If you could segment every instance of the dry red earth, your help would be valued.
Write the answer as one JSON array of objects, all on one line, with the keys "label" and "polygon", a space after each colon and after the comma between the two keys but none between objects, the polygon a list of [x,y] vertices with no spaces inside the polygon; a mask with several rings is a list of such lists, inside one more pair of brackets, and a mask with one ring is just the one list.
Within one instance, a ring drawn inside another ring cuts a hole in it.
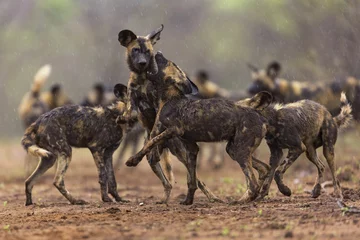
[{"label": "dry red earth", "polygon": [[[317,199],[312,199],[306,191],[311,189],[316,176],[315,168],[304,158],[299,159],[286,175],[285,181],[290,185],[293,191],[293,196],[289,198],[280,194],[274,183],[269,197],[261,202],[231,206],[225,203],[209,203],[200,190],[197,191],[195,202],[191,207],[178,204],[186,192],[186,173],[184,167],[179,164],[176,159],[173,160],[176,180],[170,203],[166,205],[155,204],[162,196],[162,186],[144,161],[135,170],[124,166],[116,172],[119,194],[132,202],[124,204],[113,203],[104,205],[101,201],[96,169],[90,154],[84,150],[74,150],[73,159],[65,180],[66,187],[76,196],[89,202],[88,206],[71,206],[52,184],[54,169],[50,170],[33,189],[34,206],[25,207],[23,160],[25,155],[17,142],[1,144],[0,197],[0,239],[172,239],[220,239],[224,238],[243,239],[360,239],[360,214],[344,214],[331,196],[332,188],[330,187]],[[347,136],[341,138],[337,146],[337,164],[340,168],[338,172],[344,192],[346,204],[360,207],[360,161],[357,136]],[[221,169],[215,171],[203,161],[198,175],[219,197],[226,201],[239,198],[245,190],[243,173],[238,165],[230,159],[226,159],[225,166]],[[259,157],[267,162],[268,154],[266,147],[262,145]],[[327,171],[327,180],[330,176]]]}]

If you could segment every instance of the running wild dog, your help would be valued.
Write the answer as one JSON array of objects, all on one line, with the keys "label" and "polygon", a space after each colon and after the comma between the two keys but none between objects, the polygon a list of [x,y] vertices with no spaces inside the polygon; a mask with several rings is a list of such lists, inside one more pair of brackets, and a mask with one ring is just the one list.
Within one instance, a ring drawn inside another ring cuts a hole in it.
[{"label": "running wild dog", "polygon": [[[237,161],[243,170],[246,178],[247,186],[247,191],[239,202],[248,202],[254,200],[258,194],[259,186],[252,169],[252,165],[256,169],[261,169],[267,173],[266,164],[254,159],[252,164],[252,155],[254,151],[259,145],[265,136],[267,129],[267,120],[252,108],[260,109],[264,108],[271,103],[272,96],[264,93],[260,98],[253,99],[252,107],[243,107],[232,101],[220,98],[215,98],[195,100],[187,98],[183,93],[176,80],[170,77],[162,77],[160,78],[148,76],[149,81],[158,89],[159,105],[156,121],[149,140],[141,151],[131,158],[125,163],[129,166],[136,166],[142,159],[144,155],[148,154],[151,150],[156,151],[156,146],[161,147],[165,139],[180,138],[184,142],[195,150],[188,158],[191,167],[189,170],[190,182],[189,180],[187,200],[190,205],[193,201],[195,192],[197,188],[196,173],[196,168],[197,154],[199,150],[197,142],[212,142],[227,141],[226,151],[233,160]],[[158,65],[158,69],[166,69],[162,71],[166,73],[167,68],[172,63],[159,53],[156,56],[156,61]],[[179,76],[179,70],[172,72],[172,76]]]},{"label": "running wild dog", "polygon": [[[118,35],[118,39],[121,45],[126,48],[126,58],[130,71],[130,78],[128,84],[128,95],[129,100],[124,118],[128,118],[135,109],[138,113],[139,119],[149,136],[155,122],[157,112],[161,107],[158,100],[166,94],[171,97],[171,92],[165,92],[157,86],[154,80],[172,82],[176,87],[174,94],[184,96],[187,94],[191,94],[198,89],[180,68],[174,63],[170,61],[164,61],[160,53],[155,54],[153,47],[160,38],[160,34],[163,30],[163,26],[153,31],[146,36],[138,36],[129,30],[122,30]],[[157,154],[149,154],[147,157],[152,170],[161,181],[164,188],[165,198],[159,203],[167,203],[171,193],[173,176],[171,164],[167,153],[167,149],[183,163],[189,172],[188,179],[188,187],[193,176],[191,171],[194,167],[193,162],[187,160],[197,155],[198,147],[193,144],[189,144],[185,141],[181,141],[178,137],[166,142]],[[210,201],[220,201],[206,186],[206,185],[195,176],[195,180],[200,188]],[[180,203],[184,204],[192,204],[192,199],[188,195],[185,200]],[[165,163],[165,175],[159,163],[161,157],[162,163]]]},{"label": "running wild dog", "polygon": [[[324,165],[317,155],[316,149],[322,146],[324,155],[326,159],[332,175],[334,190],[336,196],[342,198],[339,182],[336,177],[336,173],[334,155],[334,148],[337,138],[338,129],[346,126],[352,117],[351,113],[352,109],[343,92],[340,99],[341,105],[341,112],[336,117],[332,117],[329,111],[323,106],[311,100],[303,100],[287,104],[272,104],[258,112],[268,120],[269,124],[267,133],[265,137],[271,153],[270,162],[271,170],[261,189],[259,198],[263,198],[268,194],[271,182],[275,173],[275,180],[280,191],[287,196],[291,196],[291,191],[283,182],[283,176],[286,171],[304,151],[308,159],[317,167],[318,173],[317,179],[313,188],[311,195],[315,199],[321,194],[321,182],[323,181]],[[251,107],[251,99],[247,99],[239,102],[240,106]],[[281,159],[283,155],[283,149],[288,149],[288,155],[281,163],[280,167],[278,168]]]},{"label": "running wild dog", "polygon": [[[127,87],[121,84],[117,84],[114,88],[115,95],[119,100],[112,105],[105,107],[89,107],[74,105],[60,107],[44,114],[28,127],[21,142],[23,146],[28,152],[40,158],[40,161],[37,167],[30,177],[25,181],[26,205],[32,205],[32,189],[35,181],[49,169],[55,163],[57,158],[59,158],[54,183],[55,186],[66,199],[72,204],[85,204],[83,200],[74,198],[65,187],[64,177],[71,160],[72,152],[72,147],[87,148],[91,151],[98,170],[102,201],[107,202],[112,201],[108,194],[112,195],[117,202],[125,201],[118,195],[112,161],[112,154],[118,147],[122,138],[125,125],[125,122],[118,122],[119,118],[123,113],[125,109]],[[136,119],[130,119],[130,121],[136,121]]]}]

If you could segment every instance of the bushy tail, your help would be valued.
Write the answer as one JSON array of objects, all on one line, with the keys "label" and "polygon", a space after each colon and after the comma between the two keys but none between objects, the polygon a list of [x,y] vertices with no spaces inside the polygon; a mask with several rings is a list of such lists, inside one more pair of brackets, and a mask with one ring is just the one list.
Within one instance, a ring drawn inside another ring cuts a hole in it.
[{"label": "bushy tail", "polygon": [[35,74],[33,82],[31,87],[31,91],[25,94],[19,106],[18,111],[21,119],[25,118],[26,114],[30,111],[33,103],[39,96],[40,91],[42,87],[50,75],[51,71],[51,66],[48,64],[40,68],[36,74]]},{"label": "bushy tail", "polygon": [[35,132],[36,123],[36,122],[32,124],[27,128],[23,137],[21,140],[21,143],[27,152],[35,156],[40,157],[47,157],[52,154],[48,151],[44,149],[37,146],[35,142],[36,130]]},{"label": "bushy tail", "polygon": [[341,112],[337,116],[333,118],[338,128],[342,128],[347,126],[352,118],[352,108],[346,97],[345,93],[343,92],[342,91],[340,100],[341,102]]},{"label": "bushy tail", "polygon": [[35,74],[33,83],[31,88],[31,92],[34,94],[39,93],[39,92],[51,73],[51,65],[47,64],[40,68],[36,74]]}]

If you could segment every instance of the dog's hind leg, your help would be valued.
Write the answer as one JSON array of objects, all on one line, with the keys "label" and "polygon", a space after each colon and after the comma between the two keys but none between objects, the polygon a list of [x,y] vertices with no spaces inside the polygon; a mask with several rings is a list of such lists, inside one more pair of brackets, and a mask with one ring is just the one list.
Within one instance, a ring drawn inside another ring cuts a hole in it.
[{"label": "dog's hind leg", "polygon": [[115,176],[114,171],[112,160],[112,156],[116,148],[114,149],[109,149],[105,150],[104,156],[105,164],[106,171],[108,175],[108,183],[107,181],[108,187],[108,193],[112,195],[116,201],[117,202],[130,202],[127,200],[125,200],[120,197],[117,191],[117,184]]},{"label": "dog's hind leg", "polygon": [[172,186],[168,179],[166,177],[163,171],[159,162],[160,161],[154,160],[157,161],[154,165],[154,163],[149,164],[152,170],[155,174],[161,181],[164,188],[164,198],[160,201],[156,203],[158,204],[167,204],[171,194]]},{"label": "dog's hind leg", "polygon": [[279,167],[275,172],[275,180],[278,186],[279,191],[286,196],[291,196],[291,191],[289,187],[285,184],[283,182],[283,176],[284,174],[287,170],[295,161],[306,149],[304,144],[302,142],[300,147],[293,147],[289,149],[287,157],[284,159]]},{"label": "dog's hind leg", "polygon": [[336,176],[336,170],[334,158],[335,156],[334,151],[334,147],[336,140],[337,136],[335,131],[330,131],[330,129],[323,128],[323,137],[322,135],[323,141],[323,153],[326,159],[330,169],[333,181],[334,191],[335,195],[341,199],[343,199],[343,197],[339,181]]},{"label": "dog's hind leg", "polygon": [[47,157],[42,157],[39,162],[37,167],[31,175],[26,179],[25,184],[26,201],[25,205],[28,206],[28,205],[32,205],[32,189],[34,184],[37,179],[41,176],[49,169],[53,166],[56,161],[56,157],[53,155],[51,155]]},{"label": "dog's hind leg", "polygon": [[[177,157],[177,158],[188,170],[191,166],[188,166],[188,162],[187,158],[189,150],[187,144],[185,144],[178,138],[172,138],[167,142],[167,146],[172,154]],[[197,178],[197,182],[199,189],[203,192],[210,202],[224,202],[213,193],[211,191],[205,184],[205,183],[200,180],[198,176]],[[187,175],[188,179],[190,176],[188,173]],[[190,180],[191,179],[186,180],[189,182]]]},{"label": "dog's hind leg", "polygon": [[[276,170],[280,163],[283,153],[282,149],[270,144],[268,144],[271,153],[270,158],[270,170],[267,176],[263,182],[261,188],[260,193],[257,199],[257,200],[261,200],[262,199],[266,196],[268,195],[270,189],[271,183],[274,177],[275,173]],[[260,181],[260,176],[259,179]]]},{"label": "dog's hind leg", "polygon": [[322,162],[318,157],[315,149],[313,145],[311,144],[307,144],[306,147],[306,155],[309,160],[317,167],[318,173],[318,175],[315,184],[311,193],[311,197],[316,198],[321,195],[321,184],[323,181],[323,176],[325,168],[324,164]]},{"label": "dog's hind leg", "polygon": [[259,178],[259,182],[258,180],[259,187],[263,187],[262,186],[264,182],[268,176],[270,171],[270,166],[264,163],[253,156],[252,157],[252,167],[258,172]]},{"label": "dog's hind leg", "polygon": [[95,149],[97,150],[91,149],[92,154],[98,171],[100,188],[102,201],[105,202],[112,202],[112,199],[108,196],[107,192],[108,180],[108,174],[106,170],[105,165],[104,150],[102,149]]},{"label": "dog's hind leg", "polygon": [[186,165],[188,172],[187,182],[188,188],[188,192],[186,197],[186,199],[179,203],[185,205],[190,205],[193,203],[195,191],[196,191],[198,187],[197,182],[198,184],[196,172],[196,167],[197,155],[199,151],[199,148],[196,142],[184,142],[188,151],[187,155],[188,159],[188,163]]},{"label": "dog's hind leg", "polygon": [[69,155],[61,155],[58,161],[57,166],[56,174],[54,180],[54,185],[65,198],[72,204],[81,205],[87,203],[83,200],[79,199],[75,199],[66,188],[65,185],[64,180],[65,174],[68,168],[71,161],[71,154]]},{"label": "dog's hind leg", "polygon": [[232,204],[239,203],[246,203],[255,200],[258,194],[259,188],[256,178],[252,169],[252,155],[254,151],[259,145],[262,139],[256,137],[252,134],[244,134],[237,132],[236,135],[232,141],[229,141],[226,147],[226,150],[232,159],[238,162],[244,173],[246,178],[247,188],[246,193],[242,196],[240,200],[232,202]]}]

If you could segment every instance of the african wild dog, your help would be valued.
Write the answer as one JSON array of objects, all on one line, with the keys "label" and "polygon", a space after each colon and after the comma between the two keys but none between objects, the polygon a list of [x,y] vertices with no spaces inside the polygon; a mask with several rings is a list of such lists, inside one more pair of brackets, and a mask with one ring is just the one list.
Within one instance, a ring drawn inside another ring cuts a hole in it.
[{"label": "african wild dog", "polygon": [[[188,194],[187,198],[190,204],[193,202],[194,194],[197,188],[196,175],[196,164],[198,149],[197,142],[211,142],[228,141],[226,149],[231,158],[239,163],[245,175],[248,189],[244,196],[241,198],[240,202],[246,202],[254,200],[258,194],[259,186],[252,169],[252,165],[256,169],[260,169],[260,172],[267,172],[266,164],[252,158],[253,151],[259,146],[266,133],[267,121],[257,111],[249,107],[242,107],[232,101],[221,98],[213,98],[197,100],[186,98],[177,79],[170,77],[181,75],[180,68],[167,77],[157,77],[158,74],[163,75],[169,72],[169,67],[172,63],[165,58],[160,52],[156,56],[159,72],[154,75],[148,75],[148,78],[158,90],[159,102],[159,108],[154,128],[151,133],[150,140],[146,143],[141,151],[126,162],[127,166],[136,166],[142,159],[144,155],[149,153],[152,148],[161,146],[165,140],[169,140],[173,138],[180,138],[194,149],[188,160],[192,167],[189,170],[190,181],[188,187]],[[272,98],[270,94],[263,94],[262,98],[254,99],[252,106],[258,109],[264,108],[271,103]]]},{"label": "african wild dog", "polygon": [[[19,115],[25,129],[31,125],[39,116],[48,111],[56,107],[71,103],[71,101],[65,95],[61,90],[60,84],[53,84],[49,90],[51,91],[41,92],[41,88],[49,77],[51,73],[51,66],[48,64],[40,68],[36,74],[35,74],[33,83],[30,92],[26,93],[23,98],[20,104],[18,109]],[[26,155],[25,160],[25,173],[28,174],[33,167],[33,163],[36,159],[30,155]]]},{"label": "african wild dog", "polygon": [[40,92],[42,87],[50,75],[51,73],[51,65],[45,65],[40,68],[36,74],[35,73],[34,80],[30,92],[26,93],[23,98],[19,106],[18,111],[19,115],[24,127],[26,128],[38,118],[42,114],[49,110],[49,106],[44,102],[40,98]]},{"label": "african wild dog", "polygon": [[116,97],[115,97],[111,88],[103,83],[96,83],[88,93],[84,100],[80,103],[80,105],[85,106],[93,106],[91,107],[100,106],[107,106],[115,102],[116,101]]},{"label": "african wild dog", "polygon": [[[110,105],[116,101],[116,97],[114,95],[112,90],[108,86],[103,83],[99,82],[99,83],[94,84],[92,88],[89,92],[85,98],[79,105],[85,106],[89,106],[93,107],[100,106],[106,106]],[[119,152],[114,160],[114,167],[115,169],[119,168],[121,163],[124,156],[125,151],[130,147],[132,154],[135,154],[138,149],[139,142],[144,133],[144,129],[140,125],[139,123],[136,123],[124,136],[119,148]]]},{"label": "african wild dog", "polygon": [[[240,90],[236,91],[229,91],[225,89],[220,87],[210,80],[208,72],[204,70],[200,70],[195,74],[194,83],[198,87],[199,93],[195,96],[202,99],[220,97],[235,101],[239,100],[244,99],[249,96],[246,92]],[[198,155],[200,160],[202,157],[202,151],[208,147],[210,152],[209,157],[207,161],[213,165],[214,169],[220,168],[225,164],[224,157],[225,151],[222,143],[213,143],[211,144],[207,143],[202,146]],[[215,161],[216,157],[220,159],[220,161]]]},{"label": "african wild dog", "polygon": [[40,95],[40,99],[48,105],[49,109],[50,110],[51,110],[58,107],[66,105],[70,105],[73,104],[72,100],[66,95],[61,85],[57,83],[51,86],[49,91],[45,92],[44,92]]},{"label": "african wild dog", "polygon": [[267,91],[271,93],[276,101],[283,103],[288,103],[304,99],[312,100],[319,103],[327,108],[330,113],[334,116],[340,113],[340,110],[338,100],[340,98],[341,92],[345,92],[349,100],[353,107],[353,113],[355,121],[360,121],[360,81],[352,77],[347,78],[345,81],[335,81],[328,83],[317,83],[293,81],[289,81],[278,77],[281,70],[281,65],[277,62],[274,61],[269,64],[265,70],[259,70],[254,66],[248,63],[248,65],[252,72],[252,77],[253,81],[252,85],[248,88],[248,92],[253,95],[261,91]]},{"label": "african wild dog", "polygon": [[[185,73],[181,70],[171,61],[162,62],[162,58],[160,53],[154,54],[153,46],[160,38],[160,34],[164,27],[162,26],[145,37],[137,36],[130,30],[122,30],[118,35],[118,39],[121,45],[126,47],[126,55],[128,66],[131,72],[128,84],[128,92],[129,100],[126,114],[124,115],[125,119],[130,115],[133,110],[137,110],[140,121],[147,132],[148,137],[154,125],[157,111],[162,107],[159,104],[160,94],[163,93],[149,78],[155,78],[175,82],[178,88],[174,94],[180,92],[183,94],[190,94],[196,88],[187,77]],[[149,164],[154,172],[161,181],[164,187],[165,198],[160,202],[165,203],[168,201],[171,191],[172,171],[170,162],[167,156],[167,149],[181,161],[186,167],[190,174],[194,167],[193,163],[188,161],[188,158],[192,158],[197,155],[198,147],[183,141],[178,138],[174,138],[166,143],[164,147],[160,150],[159,154],[151,154],[147,156]],[[200,188],[210,201],[221,201],[215,195],[210,192],[203,182],[196,178],[195,179]],[[160,159],[160,155],[166,156],[161,159],[165,162],[166,177],[159,163]],[[191,204],[193,200],[188,197],[181,204]],[[188,176],[188,185],[191,177],[194,175]]]},{"label": "african wild dog", "polygon": [[[279,189],[284,195],[291,196],[291,191],[283,182],[283,174],[304,151],[308,159],[317,167],[318,173],[317,179],[312,192],[312,197],[315,198],[319,196],[321,192],[321,183],[323,180],[324,165],[317,155],[316,149],[322,146],[324,155],[331,171],[335,193],[338,197],[342,198],[340,186],[335,173],[334,148],[337,138],[338,129],[345,126],[352,118],[351,113],[352,109],[346,98],[345,94],[341,93],[341,112],[336,117],[332,117],[329,111],[323,106],[311,100],[303,100],[283,105],[281,104],[273,104],[259,112],[269,121],[268,131],[265,137],[271,153],[270,162],[271,170],[262,187],[259,198],[265,197],[268,193],[271,182],[275,173],[275,179]],[[288,154],[278,169],[283,153],[283,149],[289,149]],[[239,102],[240,105],[250,107],[251,99],[247,99]]]},{"label": "african wild dog", "polygon": [[102,201],[107,202],[112,201],[108,194],[109,193],[114,197],[116,201],[125,201],[117,194],[116,182],[112,162],[112,154],[118,147],[122,138],[125,122],[118,121],[125,109],[126,95],[126,86],[118,83],[114,88],[114,93],[119,100],[112,105],[105,107],[89,107],[74,105],[60,107],[44,114],[28,127],[21,142],[24,147],[28,152],[41,158],[38,166],[25,183],[26,201],[26,205],[32,205],[32,189],[35,181],[49,169],[55,163],[57,158],[59,157],[54,183],[56,187],[65,198],[69,200],[71,204],[85,204],[83,200],[75,198],[66,190],[64,180],[65,174],[71,160],[72,152],[72,147],[88,148],[91,152],[94,158],[98,170]]}]

